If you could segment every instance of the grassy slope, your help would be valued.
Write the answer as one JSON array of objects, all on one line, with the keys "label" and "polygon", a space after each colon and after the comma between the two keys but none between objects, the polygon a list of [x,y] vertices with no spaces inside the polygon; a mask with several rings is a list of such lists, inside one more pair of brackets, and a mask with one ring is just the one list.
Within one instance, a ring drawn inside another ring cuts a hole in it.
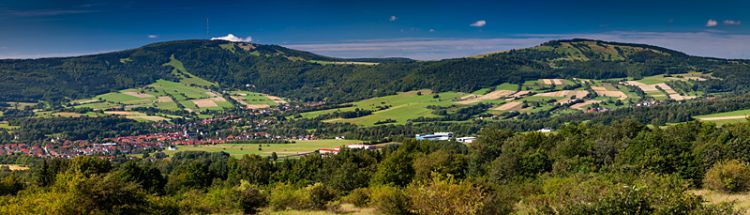
[{"label": "grassy slope", "polygon": [[[335,148],[344,145],[362,143],[362,141],[356,140],[334,140],[327,139],[323,140],[299,140],[294,143],[284,144],[227,144],[209,145],[187,146],[177,146],[177,150],[172,151],[166,150],[164,152],[170,155],[183,151],[197,151],[218,152],[223,151],[235,157],[241,157],[245,155],[252,154],[266,156],[270,156],[274,151],[280,156],[287,155],[291,155],[299,153],[310,152],[323,148]],[[259,145],[261,145],[262,150],[259,150]]]},{"label": "grassy slope", "polygon": [[246,96],[239,96],[243,98],[243,99],[247,104],[256,105],[271,105],[271,106],[276,104],[273,100],[269,99],[266,95],[259,93],[241,90],[236,90],[238,91],[230,91],[234,95],[238,95],[243,94]]},{"label": "grassy slope", "polygon": [[742,122],[746,122],[749,121],[745,118],[749,116],[750,116],[750,109],[745,109],[747,110],[742,110],[727,112],[718,113],[696,116],[692,117],[698,120],[704,120],[705,118],[720,117],[740,117],[742,118],[724,119],[715,120],[711,120],[709,121],[716,124],[719,126],[726,124],[738,123]]},{"label": "grassy slope", "polygon": [[389,109],[375,112],[371,115],[363,117],[347,119],[337,119],[329,120],[329,122],[348,122],[356,124],[369,126],[380,120],[391,119],[396,120],[398,124],[406,123],[407,119],[412,119],[420,117],[434,117],[431,109],[425,108],[430,105],[443,106],[450,106],[455,98],[460,97],[461,93],[453,92],[449,92],[439,93],[440,98],[433,98],[433,94],[428,90],[422,90],[423,95],[417,95],[417,91],[406,92],[395,95],[380,97],[354,102],[352,107],[319,111],[304,113],[302,117],[313,118],[321,114],[335,112],[336,110],[345,111],[351,111],[357,108],[371,110],[376,110],[376,106],[391,105]]}]

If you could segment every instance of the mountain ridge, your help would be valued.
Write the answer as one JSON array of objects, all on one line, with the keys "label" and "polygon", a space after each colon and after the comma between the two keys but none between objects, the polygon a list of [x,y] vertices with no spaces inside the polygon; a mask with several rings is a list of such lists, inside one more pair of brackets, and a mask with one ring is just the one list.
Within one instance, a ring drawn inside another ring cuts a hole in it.
[{"label": "mountain ridge", "polygon": [[[337,58],[286,48],[282,46],[213,40],[184,40],[153,43],[134,49],[85,56],[18,60],[12,59],[0,60],[0,75],[10,78],[0,82],[0,101],[34,101],[38,100],[57,101],[76,99],[128,88],[143,86],[154,82],[159,79],[174,80],[171,69],[163,66],[173,56],[182,61],[189,72],[207,80],[219,83],[222,88],[237,89],[253,86],[252,90],[302,101],[326,101],[335,103],[391,94],[416,89],[432,89],[438,91],[458,91],[467,92],[501,83],[518,83],[528,79],[568,77],[600,79],[644,76],[658,74],[694,72],[713,72],[739,66],[742,73],[747,66],[745,61],[691,56],[677,51],[649,45],[612,42],[584,39],[549,41],[533,47],[492,54],[477,58],[456,58],[432,61],[417,61],[401,58],[357,58],[353,59]],[[349,63],[345,62],[372,62],[368,63]]]}]

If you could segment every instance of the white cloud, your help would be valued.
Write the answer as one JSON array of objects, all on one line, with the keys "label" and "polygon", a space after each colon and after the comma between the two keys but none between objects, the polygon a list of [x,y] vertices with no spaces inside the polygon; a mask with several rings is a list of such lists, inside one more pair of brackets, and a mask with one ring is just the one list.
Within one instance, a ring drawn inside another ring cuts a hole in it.
[{"label": "white cloud", "polygon": [[470,25],[470,26],[475,27],[482,27],[486,25],[486,21],[484,20],[479,20],[471,24]]},{"label": "white cloud", "polygon": [[432,28],[431,28],[427,31],[431,32],[435,32],[436,30]]},{"label": "white cloud", "polygon": [[732,26],[733,25],[741,25],[741,21],[739,20],[725,20],[723,21],[724,25]]},{"label": "white cloud", "polygon": [[714,27],[718,25],[718,22],[717,21],[713,19],[709,19],[706,23],[706,27]]},{"label": "white cloud", "polygon": [[390,16],[389,19],[390,22],[394,22],[399,18],[396,16]]},{"label": "white cloud", "polygon": [[222,40],[234,42],[250,42],[252,41],[252,37],[248,36],[249,37],[241,38],[236,36],[232,34],[228,34],[228,35],[220,37],[212,37],[211,40]]},{"label": "white cloud", "polygon": [[147,36],[147,37],[151,39],[155,39],[159,37],[158,35],[151,34]]}]

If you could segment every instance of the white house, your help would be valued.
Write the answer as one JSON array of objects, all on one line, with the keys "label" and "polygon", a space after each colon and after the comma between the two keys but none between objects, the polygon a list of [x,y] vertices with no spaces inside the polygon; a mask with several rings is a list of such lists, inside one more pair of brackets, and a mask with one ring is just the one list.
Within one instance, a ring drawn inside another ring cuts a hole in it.
[{"label": "white house", "polygon": [[471,143],[476,140],[476,137],[458,137],[460,138],[456,138],[457,143],[458,142],[465,143]]},{"label": "white house", "polygon": [[437,132],[433,134],[417,134],[416,137],[417,140],[449,140],[454,137],[452,132]]}]

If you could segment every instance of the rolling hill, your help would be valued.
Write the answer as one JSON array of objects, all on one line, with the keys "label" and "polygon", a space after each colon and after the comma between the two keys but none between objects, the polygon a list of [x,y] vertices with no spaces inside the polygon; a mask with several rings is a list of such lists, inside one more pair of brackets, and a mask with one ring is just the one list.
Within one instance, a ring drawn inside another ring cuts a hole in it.
[{"label": "rolling hill", "polygon": [[[186,79],[203,80],[217,85],[205,88],[246,90],[278,96],[298,101],[325,101],[329,103],[343,103],[414,90],[430,89],[436,92],[471,92],[505,83],[518,83],[545,78],[562,78],[605,79],[699,72],[710,73],[720,79],[703,82],[696,87],[708,92],[726,92],[746,89],[744,83],[749,79],[750,67],[746,60],[729,60],[691,56],[675,51],[653,46],[578,39],[547,42],[535,47],[495,53],[480,56],[432,61],[415,61],[407,59],[339,59],[286,48],[280,46],[220,41],[192,40],[155,43],[131,50],[77,57],[13,60],[0,60],[0,75],[7,78],[0,80],[0,101],[43,101],[61,102],[94,97],[98,95],[147,86],[160,80],[180,82]],[[179,69],[169,64],[176,58],[184,69]]]}]

